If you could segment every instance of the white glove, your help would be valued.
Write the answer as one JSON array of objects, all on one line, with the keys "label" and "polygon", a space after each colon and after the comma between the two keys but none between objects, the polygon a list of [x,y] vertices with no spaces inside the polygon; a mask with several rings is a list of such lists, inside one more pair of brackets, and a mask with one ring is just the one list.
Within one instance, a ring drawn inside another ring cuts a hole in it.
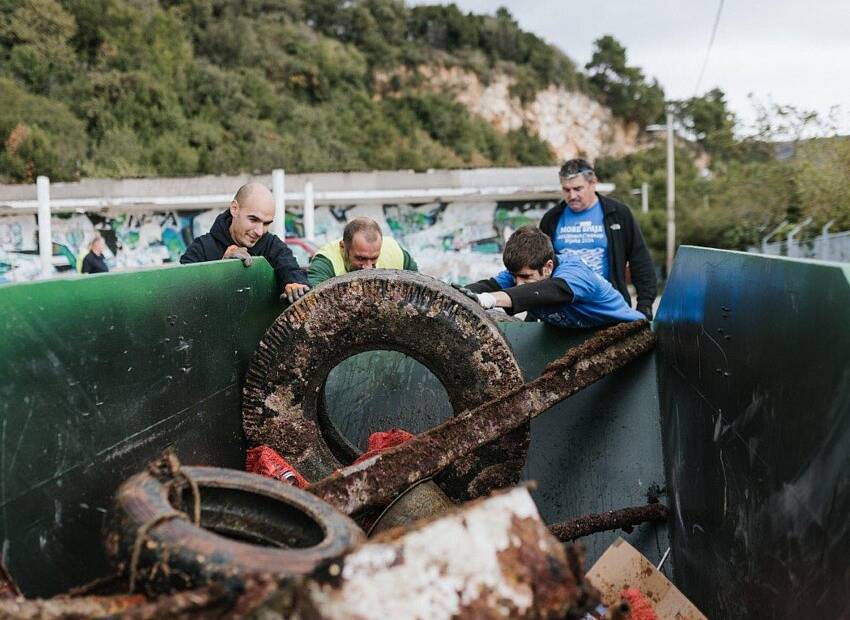
[{"label": "white glove", "polygon": [[484,309],[488,310],[496,307],[496,298],[491,294],[487,292],[483,292],[476,295],[478,302]]}]

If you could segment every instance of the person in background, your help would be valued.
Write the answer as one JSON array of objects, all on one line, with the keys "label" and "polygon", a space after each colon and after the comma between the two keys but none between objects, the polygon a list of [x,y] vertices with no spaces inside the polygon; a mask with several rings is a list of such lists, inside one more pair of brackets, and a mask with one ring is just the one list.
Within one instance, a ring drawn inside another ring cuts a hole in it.
[{"label": "person in background", "polygon": [[639,227],[627,206],[596,192],[597,178],[591,164],[583,159],[573,159],[565,162],[558,173],[564,200],[545,213],[539,227],[551,240],[558,258],[570,254],[580,257],[595,272],[610,282],[630,306],[631,300],[627,286],[626,271],[627,265],[637,293],[637,308],[648,320],[652,319],[652,308],[657,292],[657,286],[654,267]]},{"label": "person in background", "polygon": [[490,279],[477,282],[466,287],[484,309],[503,308],[509,315],[526,311],[530,317],[558,327],[575,328],[593,328],[615,323],[642,320],[646,317],[628,305],[617,290],[576,255],[568,253],[556,257],[549,237],[533,225],[526,225],[514,232],[506,243],[503,259],[506,269]]},{"label": "person in background", "polygon": [[418,266],[412,257],[392,238],[383,236],[380,226],[370,218],[360,217],[349,222],[344,229],[343,237],[330,242],[318,250],[311,260],[308,272],[308,281],[312,287],[331,278],[353,271],[377,268],[400,269],[418,272]]},{"label": "person in background", "polygon": [[103,255],[106,248],[105,241],[100,235],[96,235],[91,241],[88,246],[88,252],[83,258],[80,271],[85,274],[104,273],[108,272],[109,270]]},{"label": "person in background", "polygon": [[285,298],[291,303],[304,295],[309,289],[306,277],[289,248],[280,238],[268,231],[275,214],[274,199],[269,189],[259,183],[249,183],[239,188],[228,209],[217,216],[209,233],[196,238],[180,258],[180,264],[187,264],[217,260],[225,258],[239,258],[246,266],[250,266],[252,257],[259,256],[266,258],[274,270],[277,281],[282,291],[281,298]]}]

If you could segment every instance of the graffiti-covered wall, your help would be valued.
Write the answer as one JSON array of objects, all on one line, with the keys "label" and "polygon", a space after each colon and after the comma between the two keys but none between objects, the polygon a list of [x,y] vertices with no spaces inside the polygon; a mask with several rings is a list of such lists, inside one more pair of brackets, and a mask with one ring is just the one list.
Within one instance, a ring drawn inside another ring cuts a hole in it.
[{"label": "graffiti-covered wall", "polygon": [[[490,276],[502,268],[501,250],[508,235],[521,225],[538,222],[543,213],[555,203],[545,201],[529,202],[491,202],[321,206],[316,208],[315,219],[316,247],[341,236],[345,224],[355,217],[366,216],[375,219],[387,234],[396,238],[414,257],[423,273],[448,281],[466,283]],[[88,242],[97,233],[104,237],[108,249],[107,262],[113,271],[176,262],[194,237],[208,232],[219,210],[188,212],[135,212],[106,216],[99,214],[70,214],[53,216],[54,266],[57,273],[73,273],[86,250]],[[0,282],[18,281],[36,278],[40,270],[37,241],[36,215],[0,216]],[[287,211],[286,228],[288,237],[303,237],[303,224],[300,209]],[[302,265],[308,260],[307,251],[290,243]]]},{"label": "graffiti-covered wall", "polygon": [[[57,274],[74,273],[78,263],[86,253],[88,244],[97,232],[105,239],[107,247],[107,262],[111,270],[121,270],[176,262],[192,238],[193,222],[201,213],[174,213],[134,212],[108,216],[97,214],[67,214],[55,215],[51,218],[54,268]],[[40,273],[37,235],[38,233],[36,215],[0,216],[0,282],[19,281],[33,279]]]}]

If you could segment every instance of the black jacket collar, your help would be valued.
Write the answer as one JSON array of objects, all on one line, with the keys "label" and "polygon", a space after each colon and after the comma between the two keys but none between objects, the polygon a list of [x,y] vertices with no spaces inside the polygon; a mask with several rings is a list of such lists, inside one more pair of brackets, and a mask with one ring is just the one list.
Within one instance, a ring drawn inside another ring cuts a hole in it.
[{"label": "black jacket collar", "polygon": [[232,215],[228,209],[217,216],[210,230],[210,233],[217,242],[227,247],[235,244],[230,233],[229,229],[232,222]]}]

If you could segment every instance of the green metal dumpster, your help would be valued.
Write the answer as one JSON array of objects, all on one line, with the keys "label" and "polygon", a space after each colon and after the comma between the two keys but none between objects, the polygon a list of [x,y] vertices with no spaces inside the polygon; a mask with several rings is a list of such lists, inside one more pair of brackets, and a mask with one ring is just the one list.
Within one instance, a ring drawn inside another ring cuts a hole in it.
[{"label": "green metal dumpster", "polygon": [[[535,418],[525,476],[538,481],[535,499],[548,522],[640,503],[659,493],[675,512],[670,527],[647,523],[624,536],[654,562],[673,547],[665,571],[710,618],[806,617],[822,611],[822,617],[837,617],[848,583],[848,463],[850,431],[846,321],[850,290],[845,267],[682,247],[658,315],[659,349]],[[108,503],[118,484],[170,446],[185,463],[242,468],[245,448],[240,412],[241,380],[259,339],[280,311],[271,269],[261,260],[248,270],[231,261],[0,287],[0,525],[3,563],[27,595],[49,596],[107,573],[101,539]],[[392,352],[370,352],[343,362],[331,375],[325,392],[335,422],[354,442],[389,424],[420,431],[451,413],[439,384],[423,367]],[[531,323],[502,323],[527,380],[537,376],[545,364],[590,336]],[[603,533],[584,539],[592,562],[618,534]],[[794,608],[776,594],[799,588]]]}]

